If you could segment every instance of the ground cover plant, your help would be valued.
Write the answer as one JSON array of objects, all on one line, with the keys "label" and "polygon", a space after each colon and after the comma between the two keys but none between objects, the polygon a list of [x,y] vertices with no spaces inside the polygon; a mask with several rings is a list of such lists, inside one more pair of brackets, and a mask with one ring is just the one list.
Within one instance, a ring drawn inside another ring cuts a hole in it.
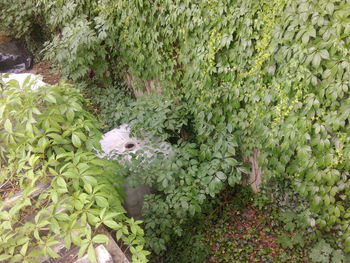
[{"label": "ground cover plant", "polygon": [[294,233],[283,228],[285,225],[280,218],[280,213],[279,209],[274,210],[272,206],[265,205],[261,210],[255,207],[253,203],[254,197],[249,193],[249,189],[243,188],[237,189],[226,191],[222,194],[221,198],[223,198],[220,208],[206,218],[207,225],[204,229],[202,242],[206,244],[209,248],[210,254],[206,262],[214,263],[221,262],[310,262],[308,257],[310,245],[310,240],[306,239],[302,241],[303,243],[296,245],[290,249],[284,247],[278,238],[284,234],[289,235],[289,240],[293,241],[298,239],[292,237]]},{"label": "ground cover plant", "polygon": [[56,258],[60,256],[54,250],[55,245],[63,241],[67,250],[74,245],[80,247],[78,254],[79,258],[86,252],[92,262],[97,262],[93,245],[107,242],[109,237],[97,233],[98,227],[104,225],[116,232],[116,238],[122,240],[128,245],[133,256],[133,262],[146,262],[147,253],[144,248],[143,230],[139,227],[140,222],[127,218],[123,209],[121,187],[123,180],[118,172],[120,167],[114,163],[100,159],[95,156],[100,136],[99,124],[93,116],[84,109],[86,105],[80,91],[66,84],[42,87],[33,91],[33,81],[29,76],[21,87],[15,79],[4,83],[0,74],[0,234],[0,262],[43,262],[43,258]]},{"label": "ground cover plant", "polygon": [[212,200],[211,205],[207,206],[202,215],[186,226],[186,233],[178,240],[173,240],[166,254],[159,256],[152,255],[151,262],[176,262],[183,263],[190,262],[199,263],[206,262],[210,263],[227,262],[326,262],[349,262],[349,255],[345,256],[341,250],[334,249],[332,244],[333,240],[330,236],[325,240],[324,235],[317,230],[306,226],[303,221],[302,209],[292,209],[286,204],[280,204],[264,201],[264,207],[260,204],[265,197],[254,195],[249,187],[242,187],[226,188],[220,193],[219,197]]},{"label": "ground cover plant", "polygon": [[[146,198],[144,214],[147,245],[157,254],[164,252],[172,241],[184,235],[186,226],[201,215],[208,200],[218,195],[226,186],[240,185],[249,171],[249,165],[244,161],[254,153],[259,153],[259,163],[266,183],[275,187],[266,191],[266,199],[271,198],[288,203],[286,196],[295,197],[299,200],[292,209],[302,209],[303,221],[301,228],[311,228],[323,232],[326,242],[320,243],[318,255],[333,255],[328,246],[335,251],[350,252],[349,163],[349,86],[350,4],[348,0],[298,0],[294,1],[272,0],[153,1],[140,0],[50,1],[26,1],[27,10],[18,14],[21,1],[9,4],[5,1],[0,1],[3,12],[1,19],[3,26],[19,36],[34,32],[38,22],[46,38],[44,55],[61,66],[65,75],[76,81],[89,82],[88,91],[100,108],[101,117],[111,129],[123,122],[130,122],[139,136],[145,134],[159,136],[173,144],[176,158],[164,160],[163,156],[143,171],[127,174],[130,180],[148,183],[157,189],[157,193]],[[122,74],[128,74],[139,80],[141,90],[145,81],[156,81],[161,87],[162,94],[151,94],[140,97],[123,99],[129,91],[118,92],[123,85],[118,83]],[[112,93],[115,99],[109,99]]]}]

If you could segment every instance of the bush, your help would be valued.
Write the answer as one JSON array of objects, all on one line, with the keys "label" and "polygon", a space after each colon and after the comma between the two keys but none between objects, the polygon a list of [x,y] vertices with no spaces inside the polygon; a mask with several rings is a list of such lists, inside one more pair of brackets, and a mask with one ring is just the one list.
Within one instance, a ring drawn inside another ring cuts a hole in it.
[{"label": "bush", "polygon": [[[65,84],[57,86],[46,86],[36,90],[31,89],[32,82],[28,77],[21,88],[15,79],[4,85],[0,74],[0,183],[2,190],[0,197],[0,261],[8,259],[12,262],[40,262],[40,258],[47,257],[55,258],[59,256],[52,248],[62,240],[68,250],[73,244],[80,247],[79,256],[87,252],[91,261],[96,262],[93,245],[97,243],[106,243],[109,239],[104,235],[96,235],[97,227],[104,225],[116,231],[116,236],[130,246],[134,262],[146,262],[147,253],[144,249],[143,230],[139,227],[140,222],[126,217],[122,202],[120,167],[116,164],[96,157],[94,151],[98,148],[100,135],[98,123],[93,116],[84,109],[84,101],[79,91]],[[10,203],[12,194],[22,193]],[[41,187],[43,191],[37,192]]]}]

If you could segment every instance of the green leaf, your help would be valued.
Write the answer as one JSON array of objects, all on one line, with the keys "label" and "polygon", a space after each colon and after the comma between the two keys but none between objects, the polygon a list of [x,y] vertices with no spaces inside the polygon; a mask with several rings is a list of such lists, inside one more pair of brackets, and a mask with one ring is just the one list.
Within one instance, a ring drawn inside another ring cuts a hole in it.
[{"label": "green leaf", "polygon": [[251,173],[250,172],[249,168],[242,166],[241,167],[237,167],[237,170],[242,173],[247,174]]},{"label": "green leaf", "polygon": [[348,252],[350,252],[350,237],[347,237],[344,242],[345,251]]},{"label": "green leaf", "polygon": [[110,220],[104,220],[103,223],[110,228],[116,230],[121,228],[121,224],[114,221],[115,220],[108,219]]},{"label": "green leaf", "polygon": [[216,175],[219,179],[223,181],[227,179],[227,176],[222,172],[220,171],[216,173]]},{"label": "green leaf", "polygon": [[320,64],[321,60],[321,55],[319,53],[315,53],[313,57],[312,63],[315,68],[318,68]]},{"label": "green leaf", "polygon": [[42,250],[34,249],[35,250],[31,250],[28,255],[28,256],[33,257],[37,257],[35,258],[42,257],[44,256],[44,252]]},{"label": "green leaf", "polygon": [[98,206],[102,208],[110,206],[109,205],[109,204],[106,198],[105,198],[101,196],[95,196],[95,199]]},{"label": "green leaf", "polygon": [[81,141],[79,137],[79,136],[74,133],[72,135],[72,142],[75,147],[80,148],[81,146]]},{"label": "green leaf", "polygon": [[56,98],[51,94],[47,94],[45,98],[46,101],[47,99],[47,101],[52,103],[55,104],[57,103]]},{"label": "green leaf", "polygon": [[52,258],[60,258],[60,255],[58,254],[49,247],[47,249],[48,255]]},{"label": "green leaf", "polygon": [[72,240],[71,239],[71,234],[67,234],[64,238],[64,243],[65,247],[69,250],[71,247]]},{"label": "green leaf", "polygon": [[241,182],[241,176],[239,175],[233,174],[229,176],[228,179],[228,184],[232,187]]},{"label": "green leaf", "polygon": [[[71,242],[72,241],[74,245],[82,247],[82,246],[84,243],[83,241],[78,234],[79,233],[70,233],[71,238]],[[84,252],[85,251],[81,252],[84,253]]]},{"label": "green leaf", "polygon": [[62,188],[67,188],[67,186],[66,182],[62,177],[58,177],[56,182],[58,183],[56,184]]},{"label": "green leaf", "polygon": [[324,59],[329,59],[329,54],[328,50],[324,49],[320,51],[320,56]]},{"label": "green leaf", "polygon": [[133,234],[137,234],[137,226],[136,225],[132,225],[131,224],[130,229]]},{"label": "green leaf", "polygon": [[239,163],[238,162],[236,159],[232,158],[227,158],[226,157],[225,162],[227,162],[227,164],[234,167],[235,166]]},{"label": "green leaf", "polygon": [[10,261],[11,263],[14,262],[22,262],[23,256],[19,254],[14,255],[12,256]]},{"label": "green leaf", "polygon": [[56,214],[55,218],[60,221],[69,221],[72,219],[65,213],[59,213],[57,214]]},{"label": "green leaf", "polygon": [[93,185],[97,185],[97,180],[92,176],[82,176],[82,181],[83,179],[84,183],[89,184],[95,186]]},{"label": "green leaf", "polygon": [[106,235],[101,234],[97,234],[99,235],[94,236],[92,240],[95,243],[106,243],[110,240],[109,239]]},{"label": "green leaf", "polygon": [[117,240],[120,240],[123,234],[123,229],[122,228],[120,229],[116,232],[116,236]]},{"label": "green leaf", "polygon": [[0,254],[0,261],[3,261],[12,257],[11,255],[2,254],[1,256]]},{"label": "green leaf", "polygon": [[233,127],[231,123],[230,122],[227,126],[228,131],[230,134],[233,130]]},{"label": "green leaf", "polygon": [[[78,257],[81,258],[84,254],[89,245],[89,243],[85,242],[79,244],[80,246],[80,248],[78,252]],[[77,244],[73,241],[75,240],[73,239],[72,239],[74,244]],[[71,237],[73,238],[73,236]]]},{"label": "green leaf", "polygon": [[95,226],[99,221],[100,223],[100,218],[90,213],[87,213],[88,222],[92,225]]},{"label": "green leaf", "polygon": [[9,133],[12,133],[13,131],[13,129],[11,121],[8,119],[6,119],[4,126],[5,130]]},{"label": "green leaf", "polygon": [[194,205],[190,205],[189,210],[191,216],[194,216],[196,212],[196,207]]},{"label": "green leaf", "polygon": [[66,113],[67,120],[70,122],[72,122],[74,120],[75,114],[73,110],[68,110]]},{"label": "green leaf", "polygon": [[97,260],[95,250],[92,244],[90,244],[88,248],[88,258],[91,262],[96,263],[97,263]]},{"label": "green leaf", "polygon": [[3,115],[6,107],[6,104],[2,104],[2,106],[0,103],[0,119],[3,119]]},{"label": "green leaf", "polygon": [[93,192],[92,187],[89,183],[84,183],[84,187],[85,191],[89,194],[92,194],[92,190]]}]

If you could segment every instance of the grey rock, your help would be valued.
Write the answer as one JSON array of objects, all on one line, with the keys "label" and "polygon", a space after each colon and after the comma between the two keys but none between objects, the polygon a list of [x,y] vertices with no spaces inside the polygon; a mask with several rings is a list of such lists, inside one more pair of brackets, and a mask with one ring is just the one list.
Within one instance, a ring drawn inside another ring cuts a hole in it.
[{"label": "grey rock", "polygon": [[19,73],[23,71],[31,68],[33,64],[33,57],[29,51],[24,47],[24,45],[19,42],[14,40],[6,43],[0,44],[0,73]]}]

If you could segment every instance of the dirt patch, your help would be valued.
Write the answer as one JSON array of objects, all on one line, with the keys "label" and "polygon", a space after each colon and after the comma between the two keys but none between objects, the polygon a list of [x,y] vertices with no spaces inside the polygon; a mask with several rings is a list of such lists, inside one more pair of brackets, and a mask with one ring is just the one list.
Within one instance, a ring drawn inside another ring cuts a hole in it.
[{"label": "dirt patch", "polygon": [[0,31],[0,44],[3,44],[8,42],[11,41],[11,38],[8,37],[7,34],[4,33],[6,32]]},{"label": "dirt patch", "polygon": [[60,73],[55,69],[54,69],[48,61],[43,61],[33,65],[35,66],[31,69],[24,72],[27,73],[29,73],[41,75],[43,77],[43,81],[46,83],[53,85],[58,83],[61,77]]}]

